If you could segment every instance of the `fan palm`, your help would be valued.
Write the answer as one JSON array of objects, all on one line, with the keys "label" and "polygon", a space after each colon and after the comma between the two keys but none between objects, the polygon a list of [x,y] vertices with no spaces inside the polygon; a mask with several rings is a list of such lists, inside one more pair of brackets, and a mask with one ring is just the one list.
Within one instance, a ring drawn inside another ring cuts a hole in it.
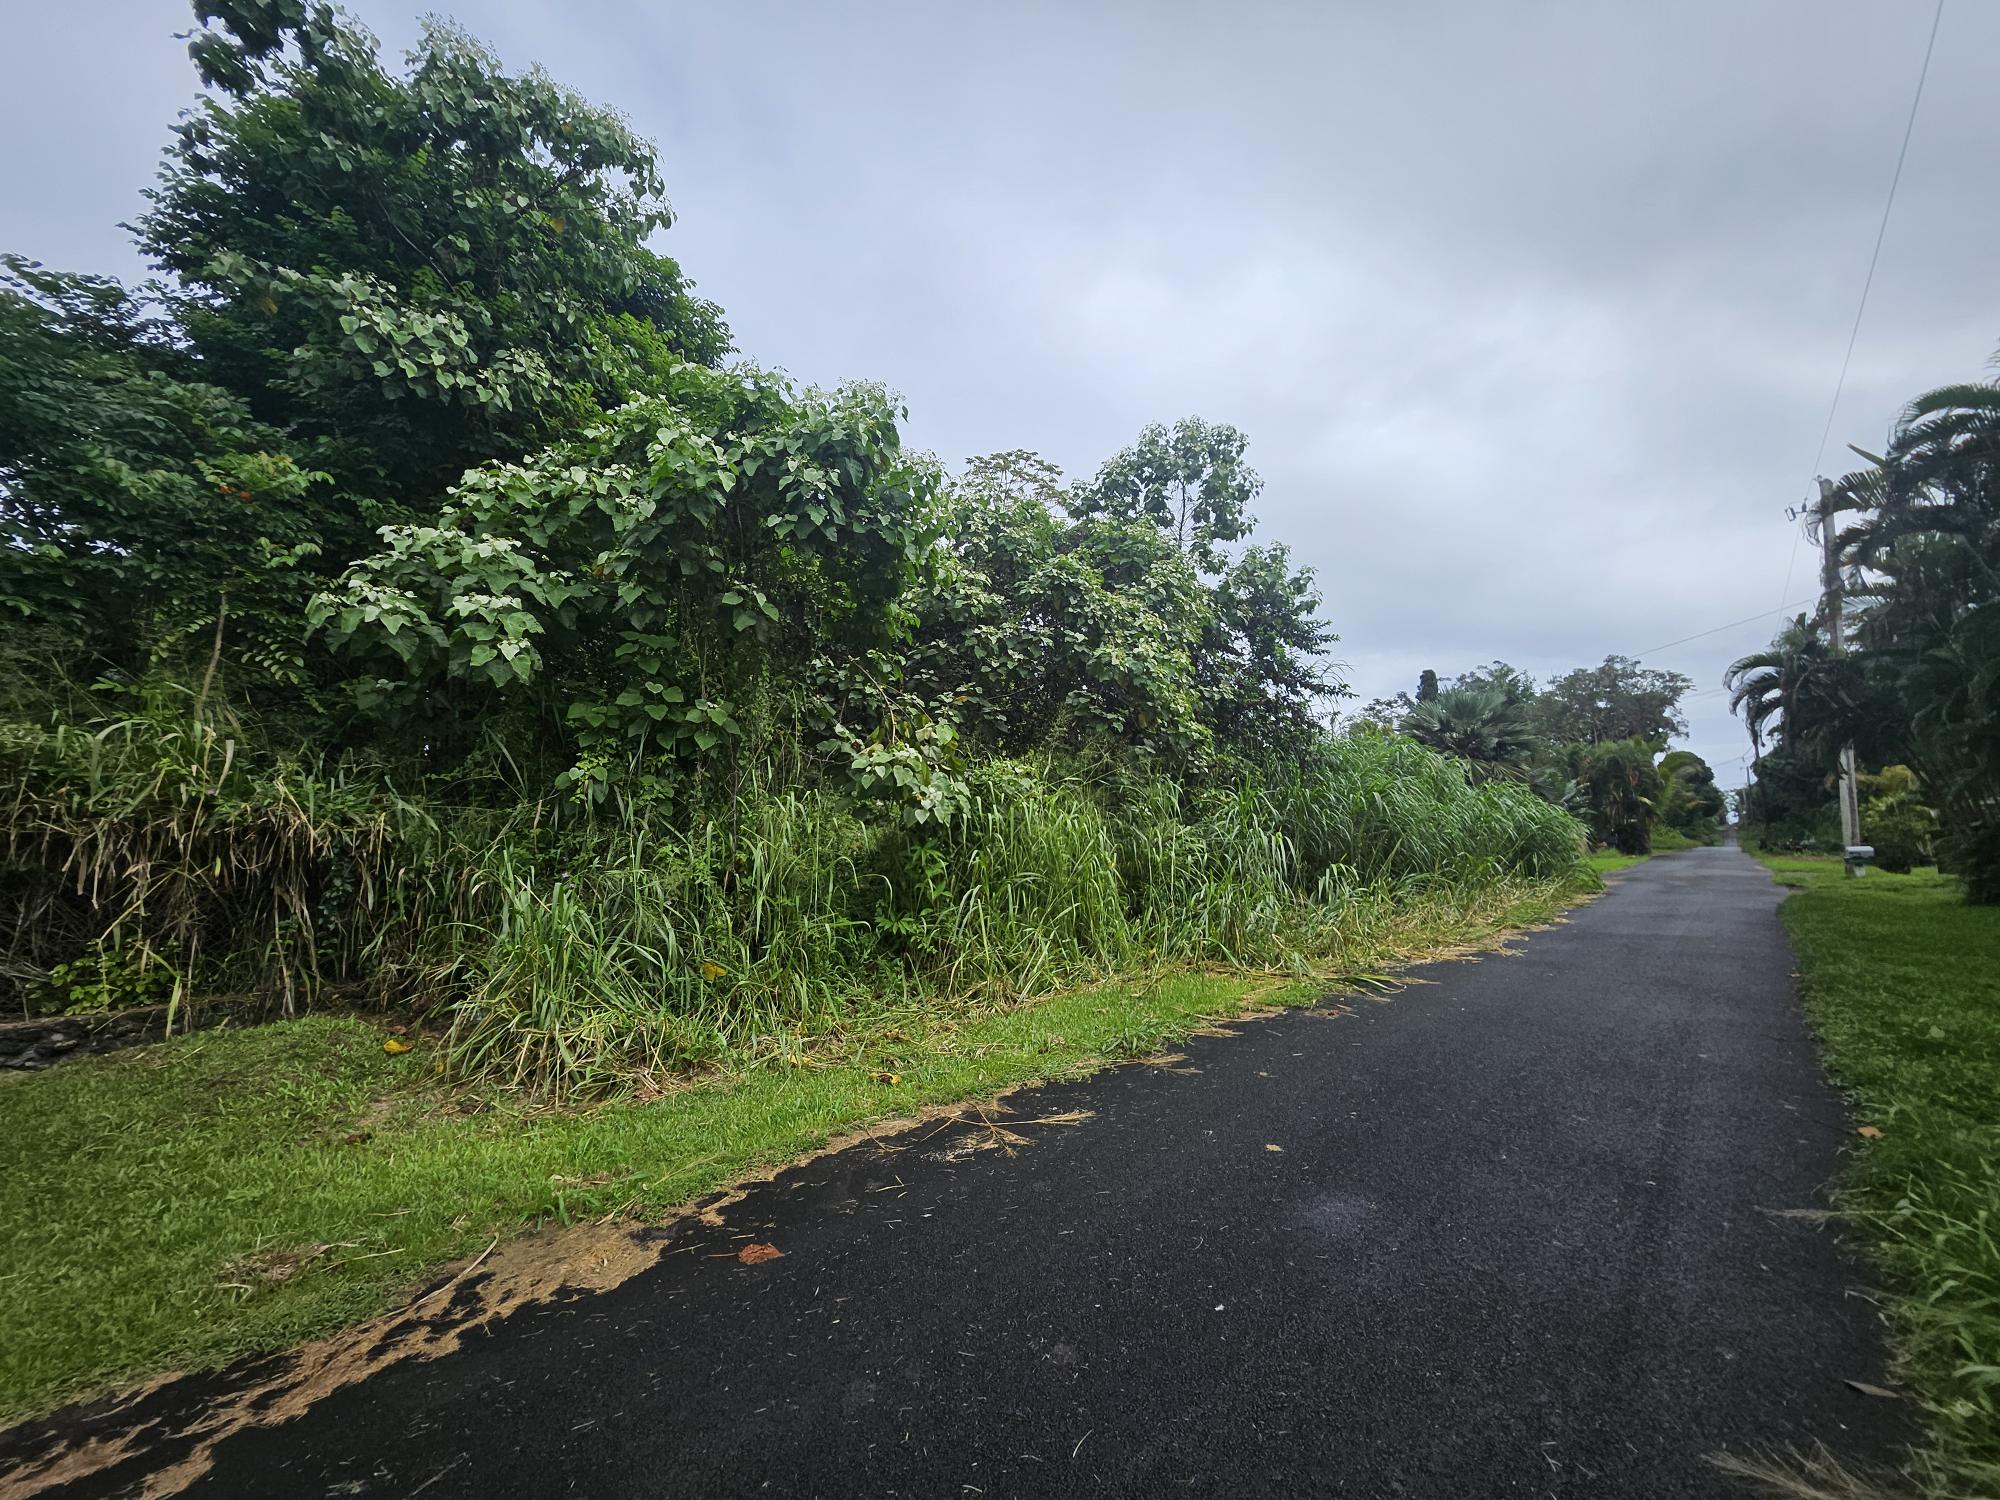
[{"label": "fan palm", "polygon": [[1476,784],[1495,779],[1527,780],[1539,743],[1527,724],[1523,706],[1498,689],[1450,689],[1415,704],[1402,721],[1403,732],[1439,751],[1462,761]]}]

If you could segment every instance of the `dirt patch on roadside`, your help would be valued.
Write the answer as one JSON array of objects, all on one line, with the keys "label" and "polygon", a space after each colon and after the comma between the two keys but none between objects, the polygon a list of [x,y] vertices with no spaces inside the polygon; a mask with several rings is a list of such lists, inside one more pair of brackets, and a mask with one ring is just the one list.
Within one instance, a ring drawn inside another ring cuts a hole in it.
[{"label": "dirt patch on roadside", "polygon": [[[137,1493],[146,1500],[177,1494],[209,1469],[215,1447],[243,1429],[281,1425],[328,1395],[406,1360],[432,1360],[453,1352],[472,1333],[528,1305],[567,1292],[598,1292],[614,1287],[657,1262],[662,1246],[639,1237],[630,1225],[595,1224],[496,1245],[407,1306],[361,1326],[306,1345],[276,1361],[270,1373],[208,1405],[186,1426],[166,1432],[156,1420],[62,1446],[0,1479],[0,1500],[22,1500],[142,1458],[149,1451],[180,1453],[147,1475]],[[178,1377],[169,1375],[119,1402],[112,1412],[131,1411]]]},{"label": "dirt patch on roadside", "polygon": [[[129,1467],[133,1472],[112,1481],[143,1500],[176,1496],[210,1470],[217,1446],[245,1430],[282,1425],[327,1397],[400,1363],[441,1359],[457,1350],[467,1337],[529,1306],[565,1296],[606,1292],[660,1262],[681,1223],[723,1227],[723,1214],[753,1188],[788,1170],[863,1145],[898,1152],[887,1140],[928,1126],[977,1121],[1009,1144],[1026,1144],[1028,1139],[990,1121],[1014,1088],[978,1101],[936,1106],[837,1135],[813,1152],[743,1173],[728,1189],[648,1221],[608,1220],[495,1243],[400,1309],[253,1366],[253,1377],[196,1406],[190,1415],[149,1411],[185,1374],[165,1375],[72,1423],[51,1422],[42,1441],[31,1439],[7,1455],[13,1466],[0,1480],[0,1500],[29,1500],[57,1488]],[[324,1246],[269,1256],[237,1268],[240,1273],[282,1280]],[[1008,1121],[1010,1125],[1074,1124],[1080,1116]]]}]

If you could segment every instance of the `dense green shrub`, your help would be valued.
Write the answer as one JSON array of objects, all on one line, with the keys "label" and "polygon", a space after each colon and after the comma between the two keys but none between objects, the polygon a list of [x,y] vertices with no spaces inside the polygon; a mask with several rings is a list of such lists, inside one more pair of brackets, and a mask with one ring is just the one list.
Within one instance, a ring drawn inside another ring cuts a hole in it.
[{"label": "dense green shrub", "polygon": [[2000,816],[1989,816],[1956,828],[1949,828],[1939,836],[1939,866],[1963,879],[1969,901],[1981,904],[2000,904]]},{"label": "dense green shrub", "polygon": [[1914,773],[1905,767],[1892,766],[1877,774],[1859,776],[1861,840],[1874,849],[1873,863],[1893,873],[1907,873],[1918,865],[1932,863],[1937,820],[1934,812],[1922,801]]},{"label": "dense green shrub", "polygon": [[1663,794],[1663,780],[1654,761],[1663,748],[1658,742],[1629,738],[1576,747],[1572,762],[1574,780],[1589,815],[1592,842],[1626,854],[1643,855],[1651,852],[1657,808]]},{"label": "dense green shrub", "polygon": [[13,794],[0,873],[0,930],[15,973],[83,972],[93,954],[141,955],[181,977],[191,1004],[223,991],[256,994],[287,1010],[335,995],[446,1015],[456,1066],[561,1093],[594,1092],[641,1074],[764,1054],[907,999],[1031,994],[1135,964],[1209,962],[1297,968],[1328,947],[1352,913],[1406,891],[1477,888],[1518,876],[1560,876],[1577,868],[1582,831],[1570,817],[1514,784],[1474,785],[1457,764],[1407,740],[1372,734],[1325,740],[1277,776],[1246,766],[1205,786],[1168,779],[1132,760],[984,760],[966,771],[967,807],[949,821],[919,824],[831,779],[817,789],[765,790],[754,777],[712,813],[691,818],[673,803],[625,799],[594,808],[572,797],[483,807],[449,780],[405,796],[379,767],[287,757],[259,744],[253,722],[201,727],[163,713],[0,740]]}]

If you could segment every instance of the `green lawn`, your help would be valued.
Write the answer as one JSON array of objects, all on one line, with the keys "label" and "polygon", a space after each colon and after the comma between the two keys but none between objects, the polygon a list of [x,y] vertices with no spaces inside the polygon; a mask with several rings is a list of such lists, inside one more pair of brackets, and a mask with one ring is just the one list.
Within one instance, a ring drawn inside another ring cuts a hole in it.
[{"label": "green lawn", "polygon": [[1838,861],[1824,858],[1766,857],[1779,881],[1799,888],[1780,911],[1799,957],[1806,1005],[1837,1081],[1852,1093],[1860,1126],[1881,1135],[1861,1138],[1845,1181],[1843,1203],[1861,1222],[1898,1299],[1899,1378],[1928,1413],[1934,1441],[1919,1478],[1929,1494],[2000,1495],[2000,909],[1965,906],[1956,883],[1929,871],[1846,879]]},{"label": "green lawn", "polygon": [[418,1036],[404,1053],[384,1052],[388,1033],[366,1020],[317,1016],[234,1032],[211,1031],[0,1083],[0,1135],[8,1156],[0,1191],[0,1414],[18,1416],[176,1367],[203,1367],[297,1342],[376,1315],[443,1265],[528,1228],[611,1214],[655,1215],[864,1123],[1142,1054],[1244,1004],[1310,1001],[1337,982],[1551,916],[1583,895],[1591,882],[1508,887],[1406,911],[1314,979],[1172,973],[985,1011],[910,1013],[801,1066],[714,1077],[658,1098],[566,1112],[532,1109],[510,1096],[451,1088],[437,1075],[438,1048]]}]

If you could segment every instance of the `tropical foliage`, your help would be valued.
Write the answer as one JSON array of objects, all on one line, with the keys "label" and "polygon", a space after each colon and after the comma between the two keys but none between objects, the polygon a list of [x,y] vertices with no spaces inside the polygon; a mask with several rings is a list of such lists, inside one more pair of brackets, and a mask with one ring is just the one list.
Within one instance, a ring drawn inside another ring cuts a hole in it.
[{"label": "tropical foliage", "polygon": [[175,282],[168,304],[215,381],[240,394],[340,481],[337,493],[425,505],[474,463],[523,455],[623,401],[675,359],[714,364],[730,347],[718,310],[693,296],[677,265],[646,247],[648,237],[672,223],[654,150],[621,120],[534,71],[511,76],[469,36],[431,22],[399,77],[382,65],[375,40],[321,0],[202,0],[190,51],[210,92],[176,126],[138,243]]},{"label": "tropical foliage", "polygon": [[1825,615],[1790,621],[1769,650],[1736,662],[1728,677],[1760,747],[1767,728],[1775,726],[1775,749],[1761,758],[1751,813],[1773,842],[1795,846],[1826,842],[1833,834],[1833,774],[1839,746],[1851,742],[1862,765],[1884,768],[1889,780],[1871,796],[1864,784],[1864,838],[1872,820],[1898,864],[1935,853],[1979,901],[2000,901],[2000,386],[1959,384],[1925,393],[1901,413],[1886,451],[1835,485],[1829,507],[1851,612],[1846,652],[1836,652]]}]

